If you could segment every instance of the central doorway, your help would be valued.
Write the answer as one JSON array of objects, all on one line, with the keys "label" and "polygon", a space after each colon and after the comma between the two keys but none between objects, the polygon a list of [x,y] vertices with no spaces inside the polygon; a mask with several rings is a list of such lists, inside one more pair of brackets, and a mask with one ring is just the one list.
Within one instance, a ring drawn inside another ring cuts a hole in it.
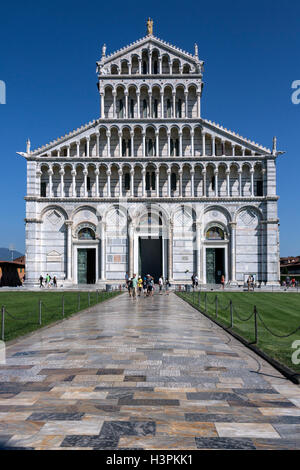
[{"label": "central doorway", "polygon": [[96,280],[96,248],[78,248],[78,284],[95,284]]},{"label": "central doorway", "polygon": [[206,248],[206,282],[209,284],[220,284],[222,275],[226,276],[225,275],[225,248]]},{"label": "central doorway", "polygon": [[153,275],[155,283],[158,283],[159,278],[162,274],[162,237],[153,238],[145,236],[139,238],[139,272],[143,279],[147,274]]}]

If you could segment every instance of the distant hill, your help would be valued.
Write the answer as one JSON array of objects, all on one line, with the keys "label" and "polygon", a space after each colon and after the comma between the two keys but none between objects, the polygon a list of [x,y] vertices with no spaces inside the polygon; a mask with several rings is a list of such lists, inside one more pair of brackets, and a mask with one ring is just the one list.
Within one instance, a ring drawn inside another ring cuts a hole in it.
[{"label": "distant hill", "polygon": [[[12,261],[12,255],[11,251],[7,248],[0,248],[0,261]],[[15,259],[21,256],[23,256],[23,254],[17,251],[13,251],[13,259]]]}]

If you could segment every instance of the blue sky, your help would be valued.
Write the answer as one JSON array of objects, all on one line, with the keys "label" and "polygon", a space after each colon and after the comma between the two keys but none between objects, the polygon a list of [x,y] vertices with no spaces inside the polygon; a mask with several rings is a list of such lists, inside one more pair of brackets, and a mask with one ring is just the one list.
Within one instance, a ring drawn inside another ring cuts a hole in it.
[{"label": "blue sky", "polygon": [[108,54],[144,36],[146,31],[147,16],[154,18],[154,35],[190,52],[194,51],[194,42],[198,43],[200,58],[205,61],[204,90],[201,115],[270,148],[274,134],[278,139],[278,148],[287,152],[277,160],[281,251],[282,256],[300,254],[300,215],[297,197],[299,192],[300,154],[299,138],[300,124],[300,105],[291,104],[292,82],[300,79],[300,1],[252,0],[201,2],[185,0],[115,2],[52,0],[52,2],[24,1],[2,2],[0,26],[0,80],[5,81],[7,89],[7,103],[0,106],[0,155],[1,159],[0,182],[0,248],[13,243],[18,251],[24,252],[24,233],[26,170],[25,162],[15,151],[25,151],[26,138],[30,137],[34,149],[99,116],[99,99],[96,86],[96,60],[100,59],[102,43],[106,43]]}]

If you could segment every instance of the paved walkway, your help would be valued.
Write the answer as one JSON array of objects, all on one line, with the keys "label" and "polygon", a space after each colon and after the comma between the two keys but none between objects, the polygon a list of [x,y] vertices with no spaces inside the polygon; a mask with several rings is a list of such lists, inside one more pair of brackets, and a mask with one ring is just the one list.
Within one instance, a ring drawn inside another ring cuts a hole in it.
[{"label": "paved walkway", "polygon": [[226,333],[173,294],[131,301],[125,294],[54,326],[35,333],[8,348],[6,365],[0,365],[0,436],[4,447],[43,449],[137,449],[300,449],[300,388],[292,384]]}]

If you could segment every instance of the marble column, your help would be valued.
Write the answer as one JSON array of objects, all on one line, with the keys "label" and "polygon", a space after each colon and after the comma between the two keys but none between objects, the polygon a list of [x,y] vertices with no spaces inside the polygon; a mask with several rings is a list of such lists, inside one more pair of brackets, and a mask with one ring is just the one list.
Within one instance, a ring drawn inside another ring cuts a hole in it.
[{"label": "marble column", "polygon": [[194,168],[191,168],[190,172],[191,184],[191,197],[193,198],[195,196],[194,191],[194,176],[195,172]]},{"label": "marble column", "polygon": [[139,67],[139,75],[143,74],[142,73],[142,58],[140,57],[138,57]]},{"label": "marble column", "polygon": [[168,247],[168,278],[170,282],[173,278],[173,225],[172,221],[169,222]]},{"label": "marble column", "polygon": [[254,170],[252,167],[250,171],[251,181],[251,197],[254,197]]},{"label": "marble column", "polygon": [[125,119],[128,119],[128,92],[129,91],[125,90]]},{"label": "marble column", "polygon": [[168,146],[168,157],[172,156],[171,155],[171,141],[170,143],[171,134],[168,130],[167,132]]},{"label": "marble column", "polygon": [[87,177],[88,173],[87,169],[85,169],[83,170],[84,180],[84,197],[87,197],[88,196],[87,185]]},{"label": "marble column", "polygon": [[266,170],[264,167],[262,170],[262,195],[265,196],[266,196]]},{"label": "marble column", "polygon": [[203,197],[206,197],[206,170],[204,170],[202,171],[203,179]]},{"label": "marble column", "polygon": [[172,169],[168,168],[167,171],[168,184],[167,185],[167,196],[170,197],[171,197],[171,170]]},{"label": "marble column", "polygon": [[123,173],[122,169],[120,169],[118,170],[119,180],[119,197],[122,197],[123,196],[122,192],[123,194],[122,187],[122,179]]},{"label": "marble column", "polygon": [[179,197],[182,197],[183,195],[183,170],[181,167],[178,172],[179,176]]},{"label": "marble column", "polygon": [[106,225],[102,220],[101,227],[101,279],[104,280],[106,276],[105,275],[105,257],[106,239]]},{"label": "marble column", "polygon": [[191,131],[191,155],[192,157],[196,156],[193,154],[195,154],[194,149],[194,131]]},{"label": "marble column", "polygon": [[215,171],[214,169],[215,183],[215,197],[218,197],[218,169],[216,169]]},{"label": "marble column", "polygon": [[146,136],[145,132],[142,132],[142,151],[143,157],[145,157],[146,151]]},{"label": "marble column", "polygon": [[49,181],[49,197],[52,198],[53,196],[53,183],[52,181],[53,171],[51,167],[48,171]]},{"label": "marble column", "polygon": [[231,281],[232,283],[236,283],[236,222],[229,222],[231,229],[231,276]]},{"label": "marble column", "polygon": [[107,175],[107,197],[111,198],[111,173],[110,169],[109,170],[108,169],[106,173]]},{"label": "marble column", "polygon": [[201,111],[200,96],[201,96],[200,92],[197,92],[197,117],[200,118],[201,116]]},{"label": "marble column", "polygon": [[76,197],[76,171],[74,168],[71,172],[72,178],[72,197]]},{"label": "marble column", "polygon": [[67,157],[70,157],[70,145],[67,145]]},{"label": "marble column", "polygon": [[130,185],[131,197],[134,197],[134,169],[131,169],[130,172],[130,176],[131,180],[130,181]]},{"label": "marble column", "polygon": [[185,98],[185,118],[188,118],[188,91],[186,91],[184,92]]},{"label": "marble column", "polygon": [[134,264],[134,228],[131,221],[128,228],[129,249],[129,254],[128,258],[129,262],[129,276],[131,277],[133,276]]},{"label": "marble column", "polygon": [[205,156],[206,154],[206,135],[202,130],[202,156]]},{"label": "marble column", "polygon": [[130,135],[131,141],[130,140],[131,148],[131,157],[134,157],[134,131],[130,131]]},{"label": "marble column", "polygon": [[96,133],[96,156],[99,157],[100,155],[100,133],[99,129]]},{"label": "marble column", "polygon": [[110,154],[110,139],[111,135],[110,131],[108,131],[106,132],[107,140],[107,155],[108,157],[112,156]]},{"label": "marble column", "polygon": [[101,94],[100,92],[101,100],[101,116],[99,116],[103,119],[105,116],[104,98],[104,92],[102,92]]},{"label": "marble column", "polygon": [[212,151],[211,155],[214,156],[215,156],[215,136],[211,136],[211,141]]},{"label": "marble column", "polygon": [[142,170],[142,197],[145,197],[146,185],[146,171],[144,167]]},{"label": "marble column", "polygon": [[172,92],[173,102],[173,118],[176,118],[176,93],[174,92]]},{"label": "marble column", "polygon": [[149,92],[148,96],[149,94],[149,118],[152,118],[152,92]]},{"label": "marble column", "polygon": [[160,57],[158,58],[159,64],[159,73],[161,76],[162,72],[162,57]]},{"label": "marble column", "polygon": [[61,198],[65,197],[64,196],[64,175],[65,173],[63,167],[62,170],[61,168],[59,172],[61,179],[60,177],[61,182],[60,180],[60,186],[61,186],[60,188]]},{"label": "marble column", "polygon": [[80,155],[80,142],[78,141],[76,141],[77,151],[77,155],[75,156],[79,157]]},{"label": "marble column", "polygon": [[99,168],[96,168],[95,171],[95,183],[96,187],[95,196],[98,197],[99,197]]},{"label": "marble column", "polygon": [[37,170],[36,175],[36,189],[35,194],[38,196],[36,197],[41,197],[41,180],[42,172],[41,170]]},{"label": "marble column", "polygon": [[115,90],[114,89],[112,93],[113,97],[113,117],[115,120],[116,116],[116,94],[117,94]]},{"label": "marble column", "polygon": [[90,155],[90,137],[86,137],[86,156],[89,157]]},{"label": "marble column", "polygon": [[227,197],[230,197],[230,171],[228,168],[226,171],[226,181],[227,193]]},{"label": "marble column", "polygon": [[65,223],[67,227],[67,281],[72,281],[72,229],[73,221],[69,220],[68,219]]},{"label": "marble column", "polygon": [[161,107],[161,117],[163,120],[164,116],[164,95],[163,90],[160,91]]},{"label": "marble column", "polygon": [[196,257],[197,255],[196,264],[196,270],[199,282],[201,278],[201,223],[202,222],[198,221],[196,223]]},{"label": "marble column", "polygon": [[183,156],[182,149],[182,132],[179,132],[179,156],[181,157]]},{"label": "marble column", "polygon": [[140,93],[138,90],[137,95],[137,118],[140,119]]},{"label": "marble column", "polygon": [[241,198],[243,194],[241,193],[243,193],[242,188],[242,170],[240,169],[238,170],[239,180],[239,195]]},{"label": "marble column", "polygon": [[119,140],[119,157],[122,157],[122,131],[120,131],[118,132]]},{"label": "marble column", "polygon": [[155,153],[158,158],[159,154],[159,131],[157,130],[155,131],[156,141],[156,151]]},{"label": "marble column", "polygon": [[156,197],[159,197],[159,183],[160,185],[159,176],[159,170],[158,168],[155,172],[156,178]]}]

